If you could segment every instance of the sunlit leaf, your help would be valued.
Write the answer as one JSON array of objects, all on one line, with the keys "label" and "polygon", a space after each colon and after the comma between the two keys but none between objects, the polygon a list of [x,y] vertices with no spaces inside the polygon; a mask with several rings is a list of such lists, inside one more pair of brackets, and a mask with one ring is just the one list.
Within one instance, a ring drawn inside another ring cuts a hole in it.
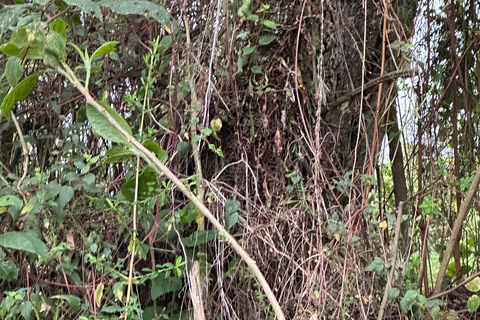
[{"label": "sunlit leaf", "polygon": [[39,239],[30,233],[26,232],[19,232],[11,231],[0,235],[0,246],[7,248],[18,250],[21,250],[36,254],[38,256],[44,256],[47,252],[47,248],[45,244]]}]

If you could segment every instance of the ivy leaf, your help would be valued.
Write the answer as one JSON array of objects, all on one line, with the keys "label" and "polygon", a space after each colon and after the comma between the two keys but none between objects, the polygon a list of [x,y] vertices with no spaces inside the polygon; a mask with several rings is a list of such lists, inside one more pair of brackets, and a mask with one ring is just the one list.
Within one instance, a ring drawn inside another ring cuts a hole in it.
[{"label": "ivy leaf", "polygon": [[236,200],[228,199],[225,202],[225,210],[224,214],[225,224],[225,228],[228,230],[234,225],[238,222],[238,217],[239,219],[238,212],[239,208],[240,210],[240,202]]},{"label": "ivy leaf", "polygon": [[476,277],[465,285],[465,286],[468,290],[472,292],[476,292],[480,291],[480,277]]},{"label": "ivy leaf", "polygon": [[276,23],[274,21],[268,20],[264,20],[263,23],[265,26],[271,29],[277,30]]},{"label": "ivy leaf", "polygon": [[[127,144],[126,138],[112,125],[108,121],[103,114],[98,111],[91,105],[87,105],[86,111],[87,117],[89,121],[96,133],[105,139],[116,143],[120,143]],[[127,133],[132,134],[131,129],[126,121],[119,115],[117,111],[110,107],[107,103],[103,102],[98,102],[114,119]]]},{"label": "ivy leaf", "polygon": [[21,250],[36,254],[38,256],[44,256],[47,252],[47,248],[45,244],[39,239],[30,233],[26,232],[16,232],[12,231],[0,235],[0,246],[8,248],[17,250]]},{"label": "ivy leaf", "polygon": [[259,39],[259,45],[267,45],[269,44],[277,38],[276,36],[272,35],[268,35],[266,36],[261,36]]},{"label": "ivy leaf", "polygon": [[476,295],[472,295],[468,300],[467,304],[469,312],[473,313],[474,312],[479,308],[480,304],[480,297],[479,297]]},{"label": "ivy leaf", "polygon": [[30,316],[33,309],[32,303],[31,302],[27,300],[28,301],[24,301],[20,306],[20,310],[23,318],[26,319],[30,319]]},{"label": "ivy leaf", "polygon": [[11,56],[8,60],[6,64],[5,71],[5,73],[7,80],[12,87],[16,86],[18,82],[21,78],[23,74],[23,67],[20,62],[21,62],[21,59],[15,56]]},{"label": "ivy leaf", "polygon": [[379,273],[383,271],[384,269],[384,262],[381,258],[377,257],[375,257],[373,261],[366,267],[365,271],[373,271]]}]

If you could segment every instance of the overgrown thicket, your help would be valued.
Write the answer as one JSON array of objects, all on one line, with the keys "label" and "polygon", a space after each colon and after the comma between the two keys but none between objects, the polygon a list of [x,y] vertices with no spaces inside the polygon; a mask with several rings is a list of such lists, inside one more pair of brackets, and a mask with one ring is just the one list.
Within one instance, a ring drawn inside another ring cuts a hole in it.
[{"label": "overgrown thicket", "polygon": [[[0,319],[272,319],[276,317],[291,319],[475,318],[480,303],[478,269],[478,163],[479,5],[474,0],[454,2],[378,1],[204,1],[26,0],[0,4],[0,218]],[[255,261],[268,286],[227,234],[227,230]]]}]

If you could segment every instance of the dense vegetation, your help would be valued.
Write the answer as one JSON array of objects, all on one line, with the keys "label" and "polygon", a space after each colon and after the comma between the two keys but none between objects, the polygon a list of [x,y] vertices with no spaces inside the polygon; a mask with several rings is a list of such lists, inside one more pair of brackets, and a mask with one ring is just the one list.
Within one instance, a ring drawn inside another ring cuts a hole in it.
[{"label": "dense vegetation", "polygon": [[475,319],[480,302],[480,245],[479,159],[480,81],[479,3],[473,0],[453,1],[352,1],[222,0],[214,1],[106,0],[4,0],[0,5],[0,219],[0,319],[379,319],[396,318]]}]

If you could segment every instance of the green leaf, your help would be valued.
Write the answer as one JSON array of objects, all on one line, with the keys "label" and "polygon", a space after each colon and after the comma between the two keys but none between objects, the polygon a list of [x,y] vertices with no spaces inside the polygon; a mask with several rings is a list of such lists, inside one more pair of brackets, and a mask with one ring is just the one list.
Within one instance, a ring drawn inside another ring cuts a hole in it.
[{"label": "green leaf", "polygon": [[277,38],[276,36],[272,35],[268,35],[266,36],[261,36],[259,39],[259,45],[267,45],[269,44]]},{"label": "green leaf", "polygon": [[91,59],[92,61],[105,55],[115,51],[115,46],[120,42],[116,41],[109,41],[111,42],[107,42],[102,45],[92,54]]},{"label": "green leaf", "polygon": [[165,150],[161,148],[159,144],[152,140],[148,139],[143,142],[143,146],[155,154],[158,159],[164,164],[165,164],[168,159],[168,154]]},{"label": "green leaf", "polygon": [[154,3],[149,1],[135,0],[127,1],[129,0],[104,0],[97,3],[103,7],[107,7],[113,12],[117,14],[128,15],[134,14],[137,15],[141,15],[148,19],[152,18],[161,24],[168,25],[170,21],[168,11],[163,7]]},{"label": "green leaf", "polygon": [[179,291],[182,287],[182,279],[178,277],[171,276],[166,278],[163,274],[161,274],[151,280],[152,283],[151,288],[151,298],[154,300],[158,298],[167,293]]},{"label": "green leaf", "polygon": [[239,219],[238,212],[239,208],[240,210],[240,202],[236,200],[227,199],[225,202],[225,210],[224,214],[225,224],[225,228],[228,230],[234,225],[238,222],[238,217]]},{"label": "green leaf", "polygon": [[18,198],[18,197],[11,195],[7,195],[0,198],[0,207],[5,207],[9,206],[8,212],[9,212],[12,217],[13,220],[16,220],[23,206],[23,201]]},{"label": "green leaf", "polygon": [[122,301],[124,290],[124,285],[120,282],[118,282],[114,284],[113,291],[114,295],[117,300]]},{"label": "green leaf", "polygon": [[405,295],[402,299],[400,303],[401,308],[404,313],[406,313],[411,309],[415,302],[417,302],[419,294],[417,290],[408,290]]},{"label": "green leaf", "polygon": [[384,269],[384,262],[381,258],[377,257],[375,257],[373,261],[366,267],[365,271],[373,271],[379,273],[383,271]]},{"label": "green leaf", "polygon": [[101,301],[103,296],[104,284],[102,283],[100,283],[97,287],[95,291],[95,301],[97,306],[100,307],[101,305]]},{"label": "green leaf", "polygon": [[0,261],[0,279],[3,279],[7,281],[11,281],[12,282],[17,280],[18,278],[18,269],[14,263],[13,261],[7,260],[9,261]]},{"label": "green leaf", "polygon": [[71,307],[75,308],[80,307],[81,303],[81,299],[79,297],[72,295],[67,295],[61,294],[63,295],[58,295],[52,296],[52,299],[59,299],[67,301],[70,305]]},{"label": "green leaf", "polygon": [[477,311],[480,305],[480,298],[475,294],[476,295],[472,295],[468,300],[467,305],[469,312],[473,313],[473,312]]},{"label": "green leaf", "polygon": [[20,306],[20,309],[22,317],[27,320],[30,319],[31,313],[33,309],[32,303],[31,302],[27,300],[28,301],[24,301]]},{"label": "green leaf", "polygon": [[265,26],[271,29],[277,30],[276,23],[274,21],[268,20],[264,20],[263,23]]},{"label": "green leaf", "polygon": [[262,67],[260,66],[253,66],[251,69],[251,71],[255,74],[262,74]]},{"label": "green leaf", "polygon": [[72,187],[68,186],[62,186],[59,197],[59,204],[60,208],[64,208],[70,201],[73,197],[74,193],[74,189]]},{"label": "green leaf", "polygon": [[0,246],[12,249],[19,250],[23,250],[32,253],[36,254],[38,256],[44,256],[47,252],[47,248],[45,244],[39,239],[30,233],[26,232],[17,232],[11,231],[0,235]]},{"label": "green leaf", "polygon": [[177,145],[177,156],[179,159],[183,157],[188,151],[189,147],[189,143],[185,141],[180,141]]},{"label": "green leaf", "polygon": [[69,172],[65,175],[64,179],[68,182],[75,181],[79,178],[79,174],[75,172]]},{"label": "green leaf", "polygon": [[243,53],[244,55],[248,55],[252,53],[256,50],[256,46],[252,46],[254,47],[244,47],[243,49]]},{"label": "green leaf", "polygon": [[103,21],[103,16],[98,2],[93,2],[90,0],[62,0],[68,5],[73,5],[78,7],[82,9],[85,13],[89,14],[93,13],[98,20]]},{"label": "green leaf", "polygon": [[131,150],[120,145],[116,145],[106,151],[106,158],[103,162],[104,164],[117,163],[122,162],[129,159],[130,158],[134,155],[135,155]]},{"label": "green leaf", "polygon": [[399,295],[400,292],[399,289],[391,287],[387,291],[388,295],[388,299],[391,300],[392,300],[396,299]]},{"label": "green leaf", "polygon": [[15,102],[24,100],[30,93],[34,88],[38,78],[39,73],[35,73],[26,78],[22,81],[12,90],[6,95],[0,106],[0,120],[3,116],[10,120],[11,114],[10,112]]},{"label": "green leaf", "polygon": [[52,31],[57,32],[63,41],[64,45],[66,44],[67,39],[66,30],[66,26],[67,26],[65,22],[62,18],[59,17],[50,23],[49,26],[50,31]]},{"label": "green leaf", "polygon": [[465,285],[465,286],[468,290],[472,292],[476,292],[480,291],[480,277],[476,277]]},{"label": "green leaf", "polygon": [[246,20],[253,21],[257,21],[259,20],[259,16],[255,14],[250,14],[246,19]]},{"label": "green leaf", "polygon": [[[86,113],[89,121],[96,133],[105,139],[117,143],[121,143],[126,144],[127,142],[126,138],[111,124],[108,121],[103,114],[98,111],[91,105],[87,105]],[[131,129],[126,121],[112,108],[104,102],[98,102],[114,119],[124,130],[131,135],[132,133]]]},{"label": "green leaf", "polygon": [[54,67],[58,66],[61,62],[65,62],[66,58],[66,43],[60,34],[54,31],[50,31],[46,38],[46,44],[44,60],[43,60],[46,65],[49,65]]},{"label": "green leaf", "polygon": [[[150,167],[146,167],[142,173],[138,178],[138,201],[142,201],[147,198],[152,197],[156,195],[156,189],[159,187],[156,174],[154,170]],[[134,202],[135,188],[135,177],[122,185],[121,189],[122,193],[128,201]]]},{"label": "green leaf", "polygon": [[21,5],[7,5],[0,9],[0,21],[3,23],[0,23],[0,34],[3,34],[6,29],[16,26],[19,18],[22,17],[25,11],[32,8],[34,6],[31,4],[25,4]]},{"label": "green leaf", "polygon": [[17,57],[13,56],[11,56],[6,63],[5,72],[6,77],[11,87],[15,87],[21,78],[23,74],[23,67],[21,64],[21,59]]},{"label": "green leaf", "polygon": [[216,234],[214,230],[197,230],[187,237],[182,237],[182,243],[183,243],[185,247],[194,247],[198,245],[204,244],[209,241],[215,239]]}]

